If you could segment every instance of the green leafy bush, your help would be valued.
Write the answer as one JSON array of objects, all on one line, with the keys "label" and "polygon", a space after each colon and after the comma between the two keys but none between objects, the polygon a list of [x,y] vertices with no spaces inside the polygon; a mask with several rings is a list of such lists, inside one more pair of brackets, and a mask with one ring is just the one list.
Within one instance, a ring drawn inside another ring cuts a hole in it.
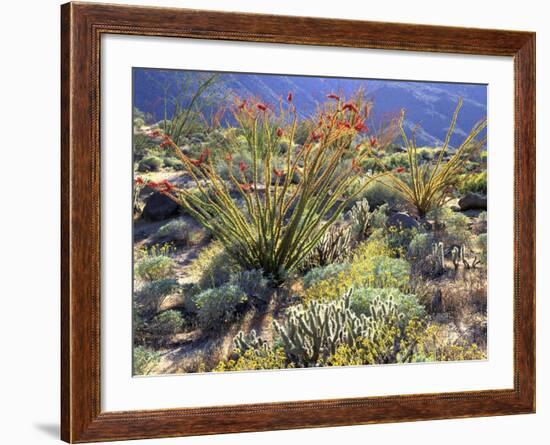
[{"label": "green leafy bush", "polygon": [[217,287],[228,282],[231,275],[240,271],[241,269],[237,262],[227,252],[226,248],[219,241],[214,241],[201,250],[197,257],[191,265],[190,271],[190,275],[197,283],[202,290]]},{"label": "green leafy bush", "polygon": [[244,305],[248,299],[245,293],[235,285],[227,284],[220,287],[206,290],[195,296],[194,301],[198,309],[197,317],[199,325],[205,330],[216,330],[232,322],[237,318],[240,306]]},{"label": "green leafy bush", "polygon": [[434,242],[433,235],[426,233],[416,233],[411,240],[408,247],[407,252],[407,257],[413,261],[420,261],[428,257],[432,252],[432,246]]},{"label": "green leafy bush", "polygon": [[176,279],[170,278],[155,280],[157,281],[146,282],[137,294],[137,301],[144,307],[158,311],[163,302],[166,297],[178,291],[180,287]]},{"label": "green leafy bush", "polygon": [[156,345],[161,345],[166,343],[169,337],[181,331],[184,326],[184,320],[180,312],[175,310],[167,310],[154,317],[149,325],[149,332],[154,337]]},{"label": "green leafy bush", "polygon": [[179,159],[172,157],[166,157],[163,162],[165,167],[175,169],[173,170],[179,171],[183,170],[183,164]]},{"label": "green leafy bush", "polygon": [[312,269],[304,276],[303,281],[304,288],[309,288],[320,281],[325,280],[325,279],[338,276],[341,273],[346,273],[350,268],[350,263],[334,263],[324,266],[320,266]]},{"label": "green leafy bush", "polygon": [[319,300],[323,301],[336,299],[350,288],[369,287],[386,287],[404,289],[408,288],[410,277],[410,265],[405,259],[391,257],[393,253],[384,239],[375,239],[371,236],[367,241],[357,246],[354,257],[349,263],[349,267],[342,270],[331,276],[318,280],[305,289],[304,299],[306,303],[313,300]]},{"label": "green leafy bush", "polygon": [[230,275],[229,284],[231,284],[242,290],[247,296],[259,297],[263,297],[269,285],[268,280],[263,275],[262,271],[258,269],[253,270],[241,271]]},{"label": "green leafy bush", "polygon": [[135,274],[141,279],[147,281],[154,281],[168,278],[172,273],[175,266],[175,262],[172,258],[162,255],[157,256],[151,256],[145,257],[138,261],[135,267]]},{"label": "green leafy bush", "polygon": [[163,160],[156,156],[151,155],[145,157],[139,161],[138,166],[138,171],[142,172],[159,171],[163,164]]},{"label": "green leafy bush", "polygon": [[393,188],[390,181],[385,177],[381,177],[378,179],[370,183],[367,187],[365,191],[361,196],[367,200],[372,209],[376,209],[386,203],[389,207],[394,207],[398,204],[404,202],[402,197],[398,191]]},{"label": "green leafy bush", "polygon": [[479,249],[481,257],[480,259],[483,264],[487,264],[487,235],[488,234],[485,233],[478,235],[476,241],[477,248]]},{"label": "green leafy bush", "polygon": [[487,173],[488,172],[484,171],[473,175],[473,173],[461,175],[459,184],[458,188],[461,193],[465,193],[472,192],[487,195]]},{"label": "green leafy bush", "polygon": [[184,221],[180,219],[176,219],[169,222],[160,227],[154,237],[158,240],[165,240],[174,242],[175,244],[184,245],[188,245],[190,238],[190,232],[188,224]]},{"label": "green leafy bush", "polygon": [[385,288],[384,289],[363,287],[364,288],[355,289],[350,298],[350,309],[358,315],[363,314],[367,316],[371,316],[371,310],[372,304],[377,298],[382,302],[392,299],[399,313],[404,314],[401,323],[405,325],[414,318],[421,319],[426,315],[425,307],[420,303],[415,295],[403,293],[397,289]]},{"label": "green leafy bush", "polygon": [[151,349],[147,348],[143,346],[135,346],[133,350],[133,375],[148,375],[152,370],[156,366],[160,360],[161,354]]}]

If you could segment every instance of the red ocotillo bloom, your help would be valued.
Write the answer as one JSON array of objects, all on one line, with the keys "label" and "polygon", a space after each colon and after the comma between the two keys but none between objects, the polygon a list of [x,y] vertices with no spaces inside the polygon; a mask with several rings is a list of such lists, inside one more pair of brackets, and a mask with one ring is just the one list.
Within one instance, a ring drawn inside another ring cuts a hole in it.
[{"label": "red ocotillo bloom", "polygon": [[173,184],[168,181],[168,180],[165,179],[160,182],[160,185],[164,187],[164,190],[161,191],[167,192],[172,190],[175,188]]},{"label": "red ocotillo bloom", "polygon": [[377,138],[375,136],[371,136],[369,140],[371,145],[372,147],[373,145],[373,147],[377,145]]},{"label": "red ocotillo bloom", "polygon": [[256,106],[259,110],[263,112],[267,111],[267,107],[266,105],[262,103],[258,103],[257,105],[256,103]]},{"label": "red ocotillo bloom", "polygon": [[345,104],[342,109],[344,111],[348,110],[353,112],[358,113],[357,107],[353,104],[353,103],[349,102]]},{"label": "red ocotillo bloom", "polygon": [[339,101],[340,99],[341,98],[337,95],[333,93],[329,94],[327,96],[328,99],[331,99]]},{"label": "red ocotillo bloom", "polygon": [[147,133],[148,136],[152,138],[155,138],[159,136],[160,135],[160,131],[157,130]]},{"label": "red ocotillo bloom", "polygon": [[242,161],[240,162],[239,163],[239,169],[241,173],[244,173],[247,168],[247,165]]},{"label": "red ocotillo bloom", "polygon": [[278,137],[282,137],[284,133],[283,129],[279,128],[278,128],[276,132],[276,133]]},{"label": "red ocotillo bloom", "polygon": [[403,167],[399,167],[395,169],[396,174],[397,173],[401,173],[405,172],[405,168]]},{"label": "red ocotillo bloom", "polygon": [[156,188],[160,185],[157,182],[153,181],[148,181],[146,185],[147,186],[151,188]]},{"label": "red ocotillo bloom", "polygon": [[311,134],[311,138],[316,142],[317,142],[321,139],[322,135],[322,133],[318,133],[312,132]]},{"label": "red ocotillo bloom", "polygon": [[139,185],[143,185],[144,183],[143,179],[141,177],[137,177],[135,180],[135,183]]},{"label": "red ocotillo bloom", "polygon": [[273,168],[273,174],[277,177],[281,177],[283,175],[283,171],[279,169],[275,168]]},{"label": "red ocotillo bloom", "polygon": [[290,102],[292,102],[293,98],[293,96],[292,92],[289,92],[287,97],[287,101]]},{"label": "red ocotillo bloom", "polygon": [[363,132],[366,133],[369,131],[367,126],[362,122],[359,121],[354,125],[354,129],[359,132]]},{"label": "red ocotillo bloom", "polygon": [[239,188],[240,187],[242,191],[247,192],[251,192],[252,189],[250,184],[246,183],[242,183],[244,184],[239,184]]}]

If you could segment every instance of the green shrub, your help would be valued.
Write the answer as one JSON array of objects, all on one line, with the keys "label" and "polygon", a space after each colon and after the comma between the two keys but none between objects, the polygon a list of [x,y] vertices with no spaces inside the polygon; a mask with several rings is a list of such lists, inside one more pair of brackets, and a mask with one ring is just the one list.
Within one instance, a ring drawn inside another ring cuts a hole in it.
[{"label": "green shrub", "polygon": [[161,354],[151,349],[147,348],[143,346],[136,346],[133,350],[133,375],[146,375],[150,373],[160,360]]},{"label": "green shrub", "polygon": [[388,246],[393,250],[397,252],[401,255],[405,254],[412,240],[418,233],[418,229],[414,228],[399,228],[395,226],[390,226],[386,231],[386,235]]},{"label": "green shrub", "polygon": [[461,193],[465,193],[472,192],[487,195],[487,173],[488,172],[484,171],[476,174],[467,174],[461,175],[459,184],[458,188]]},{"label": "green shrub", "polygon": [[238,273],[241,269],[233,258],[227,252],[223,245],[219,241],[214,241],[200,251],[197,257],[191,265],[190,271],[190,275],[196,282],[200,289],[207,289],[217,287],[228,282],[232,273]]},{"label": "green shrub", "polygon": [[172,157],[167,157],[165,158],[164,159],[164,166],[170,168],[175,169],[173,170],[179,171],[183,170],[183,164],[179,159]]},{"label": "green shrub", "polygon": [[163,302],[166,297],[178,291],[180,287],[176,279],[169,278],[159,280],[145,283],[145,285],[141,288],[137,294],[137,299],[143,307],[158,311]]},{"label": "green shrub", "polygon": [[407,257],[414,261],[425,259],[427,257],[432,253],[432,246],[434,242],[432,235],[427,233],[416,233],[409,244],[407,251]]},{"label": "green shrub", "polygon": [[366,199],[373,210],[387,203],[389,207],[395,207],[398,203],[402,203],[403,199],[398,191],[391,187],[391,182],[383,177],[371,182],[367,187],[365,191],[361,196]]},{"label": "green shrub", "polygon": [[312,269],[304,276],[303,281],[304,288],[309,288],[320,281],[329,278],[337,276],[341,273],[344,273],[350,269],[350,263],[335,263],[324,266],[317,267]]},{"label": "green shrub", "polygon": [[163,160],[156,156],[151,155],[145,157],[139,161],[138,166],[138,171],[142,172],[159,171],[163,164]]},{"label": "green shrub", "polygon": [[469,244],[471,238],[470,219],[464,214],[457,212],[453,213],[444,220],[445,228],[445,232],[444,241],[446,245],[454,245],[465,246]]},{"label": "green shrub", "polygon": [[150,333],[153,337],[157,345],[165,344],[169,337],[181,331],[184,326],[184,320],[180,312],[173,310],[167,310],[154,317],[148,327]]},{"label": "green shrub", "polygon": [[487,264],[487,235],[488,234],[485,233],[478,235],[476,241],[477,248],[479,249],[481,257],[480,259],[483,264]]},{"label": "green shrub", "polygon": [[370,225],[375,229],[385,229],[388,217],[388,211],[389,209],[388,204],[383,204],[373,211],[370,220]]},{"label": "green shrub", "polygon": [[229,284],[231,284],[242,290],[247,296],[259,297],[263,297],[268,287],[268,280],[263,275],[262,270],[257,269],[244,271],[231,274],[229,280]]},{"label": "green shrub", "polygon": [[350,303],[350,309],[358,315],[363,314],[367,316],[371,316],[371,307],[373,302],[378,299],[382,302],[392,299],[399,313],[403,314],[401,321],[403,327],[411,320],[416,318],[421,319],[425,317],[426,313],[424,306],[420,303],[415,295],[403,293],[397,289],[387,288],[382,289],[365,287],[363,288],[355,289],[351,296]]},{"label": "green shrub", "polygon": [[205,330],[216,330],[232,322],[237,318],[239,307],[247,302],[247,297],[245,293],[235,285],[226,284],[220,287],[206,290],[195,296],[194,301],[198,309],[197,317],[199,325]]},{"label": "green shrub", "polygon": [[392,252],[384,239],[375,239],[371,236],[367,241],[357,246],[354,257],[349,263],[349,267],[333,275],[312,283],[309,288],[305,289],[304,299],[306,303],[313,300],[319,300],[323,301],[336,299],[350,288],[371,287],[383,287],[398,288],[404,290],[408,288],[410,279],[410,265],[404,258],[391,258]]},{"label": "green shrub", "polygon": [[270,349],[262,350],[250,349],[240,354],[235,353],[233,357],[226,361],[221,362],[212,370],[215,372],[227,372],[232,371],[255,370],[280,369],[295,367],[291,364],[288,364],[286,356],[282,348],[275,349]]},{"label": "green shrub", "polygon": [[172,273],[175,266],[175,262],[172,258],[162,255],[156,256],[145,257],[136,263],[135,272],[138,277],[146,281],[154,281],[168,278]]},{"label": "green shrub", "polygon": [[188,245],[190,238],[190,233],[188,224],[184,221],[180,219],[176,219],[171,221],[164,225],[160,227],[155,236],[156,239],[161,239],[165,240],[172,241],[177,244],[182,245]]}]

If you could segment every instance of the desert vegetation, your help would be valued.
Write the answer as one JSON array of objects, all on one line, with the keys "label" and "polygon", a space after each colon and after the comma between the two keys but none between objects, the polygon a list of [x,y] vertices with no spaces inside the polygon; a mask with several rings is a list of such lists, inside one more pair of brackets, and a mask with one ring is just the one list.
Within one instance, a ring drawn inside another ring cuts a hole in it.
[{"label": "desert vegetation", "polygon": [[[304,114],[298,105],[299,92],[288,91],[274,102],[237,94],[228,87],[220,87],[216,75],[205,75],[195,82],[182,83],[176,96],[165,87],[163,119],[134,108],[133,148],[134,158],[134,371],[135,375],[361,365],[485,359],[487,348],[487,243],[485,118],[480,120],[456,137],[456,124],[461,115],[462,99],[457,96],[440,145],[417,146],[417,128],[406,125],[406,108],[372,123],[377,104],[361,88],[348,95],[329,89],[311,114]],[[216,86],[226,94],[223,101],[213,93]]]}]

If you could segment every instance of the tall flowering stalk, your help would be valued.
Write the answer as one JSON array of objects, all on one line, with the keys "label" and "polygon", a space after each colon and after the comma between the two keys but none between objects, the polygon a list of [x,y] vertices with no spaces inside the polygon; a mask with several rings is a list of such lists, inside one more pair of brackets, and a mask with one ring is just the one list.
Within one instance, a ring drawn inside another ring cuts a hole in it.
[{"label": "tall flowering stalk", "polygon": [[[250,101],[237,101],[231,112],[246,141],[252,158],[248,164],[242,161],[235,163],[231,154],[223,154],[214,149],[204,151],[197,160],[187,156],[173,140],[166,135],[162,145],[170,147],[183,163],[185,171],[195,183],[197,191],[182,189],[166,189],[166,184],[156,184],[160,190],[183,206],[224,244],[230,253],[246,268],[260,268],[277,282],[287,272],[296,268],[315,246],[351,200],[365,189],[373,177],[366,175],[360,168],[362,161],[370,155],[370,144],[361,144],[359,136],[367,131],[360,96],[353,102],[345,102],[339,98],[326,105],[314,119],[311,133],[303,145],[295,147],[294,140],[298,120],[290,93],[287,100],[274,108],[262,103]],[[227,163],[228,179],[224,180],[216,168],[220,161]],[[283,137],[288,141],[288,148],[282,152],[280,142]]]},{"label": "tall flowering stalk", "polygon": [[450,196],[464,170],[466,163],[486,144],[486,137],[477,139],[478,135],[486,128],[488,122],[484,119],[476,123],[463,141],[450,156],[448,160],[443,159],[449,152],[450,139],[454,131],[458,115],[463,102],[461,97],[454,112],[442,149],[433,162],[419,163],[419,155],[414,134],[409,138],[404,127],[405,110],[402,110],[398,125],[408,156],[408,170],[402,167],[395,170],[390,177],[389,184],[399,192],[411,204],[416,208],[420,217],[424,217],[429,211],[442,205]]}]

